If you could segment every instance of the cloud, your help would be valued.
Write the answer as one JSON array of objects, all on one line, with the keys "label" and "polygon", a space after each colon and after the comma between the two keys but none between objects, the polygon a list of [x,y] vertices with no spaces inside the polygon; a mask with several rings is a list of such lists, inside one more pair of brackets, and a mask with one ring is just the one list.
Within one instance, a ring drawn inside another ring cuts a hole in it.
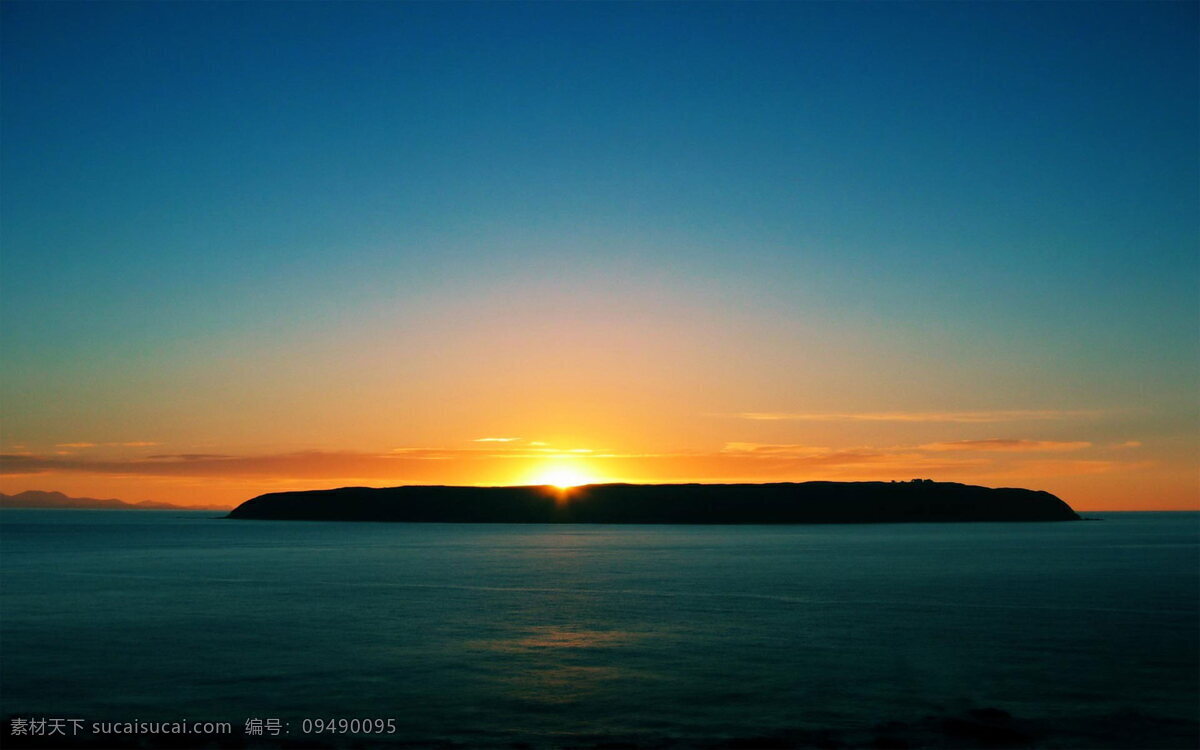
[{"label": "cloud", "polygon": [[1012,460],[1035,451],[1066,451],[1079,449],[1084,443],[1022,440],[981,440],[931,444],[918,447],[832,449],[808,445],[729,442],[718,450],[645,453],[546,451],[504,446],[455,449],[399,448],[388,452],[314,451],[251,455],[183,453],[121,458],[8,452],[0,457],[0,475],[83,474],[163,480],[262,482],[271,481],[313,486],[325,484],[504,483],[521,479],[525,468],[513,459],[527,460],[531,467],[558,460],[584,462],[595,475],[622,481],[777,481],[899,479],[930,477],[971,482],[1000,479],[1093,474],[1131,469],[1147,464],[1131,462],[1050,459]]},{"label": "cloud", "polygon": [[747,412],[731,415],[737,418],[755,421],[857,421],[880,422],[930,422],[977,423],[1052,420],[1068,419],[1095,416],[1098,412],[1088,411],[1039,410],[1010,410],[1006,411],[936,412],[827,413],[753,412]]},{"label": "cloud", "polygon": [[1092,443],[1084,441],[1044,441],[1021,439],[986,439],[984,440],[968,440],[932,443],[919,446],[920,450],[933,451],[971,451],[1038,452],[1064,452],[1081,450],[1091,447]]},{"label": "cloud", "polygon": [[388,454],[312,451],[281,454],[234,456],[219,454],[164,454],[142,458],[101,460],[78,457],[24,456],[14,454],[0,455],[0,474],[5,475],[60,472],[132,476],[329,478],[356,476],[383,478],[397,475],[397,465]]},{"label": "cloud", "polygon": [[791,456],[796,457],[806,457],[830,453],[830,449],[825,447],[819,447],[796,444],[768,444],[749,442],[727,442],[721,450],[724,454],[739,454],[766,457]]},{"label": "cloud", "polygon": [[494,449],[487,455],[495,458],[538,459],[573,456],[578,457],[597,457],[601,456],[614,457],[623,457],[629,454],[599,453],[592,449],[577,448],[569,449],[528,447],[530,448],[518,447],[506,450],[502,448]]},{"label": "cloud", "polygon": [[521,440],[521,438],[513,437],[485,437],[474,439],[473,442],[479,442],[506,443],[515,442]]},{"label": "cloud", "polygon": [[1138,448],[1143,445],[1141,441],[1131,440],[1113,444],[1111,447],[1119,449],[1125,449]]},{"label": "cloud", "polygon": [[450,450],[415,448],[393,448],[390,453],[381,457],[387,459],[397,459],[397,458],[428,461],[433,460],[446,460],[467,455],[474,455],[479,453],[481,449],[461,450]]},{"label": "cloud", "polygon": [[964,459],[926,456],[918,453],[861,450],[831,452],[815,456],[810,456],[796,459],[795,463],[800,466],[817,467],[859,467],[870,465],[895,473],[910,473],[914,471],[950,470],[987,465],[987,461],[983,459]]},{"label": "cloud", "polygon": [[1126,461],[1041,459],[1021,462],[1013,467],[1013,471],[1023,476],[1041,477],[1050,476],[1073,476],[1098,474],[1141,469],[1152,466],[1154,462],[1146,461],[1130,462]]},{"label": "cloud", "polygon": [[58,443],[55,447],[61,448],[84,449],[103,446],[118,447],[152,447],[160,444],[156,442],[144,441],[131,441],[129,442],[107,442],[103,443],[87,442],[80,442]]},{"label": "cloud", "polygon": [[132,458],[95,458],[73,455],[7,453],[0,456],[0,475],[8,476],[53,473],[82,473],[133,477],[268,478],[305,480],[358,478],[369,480],[438,482],[459,481],[458,477],[489,476],[512,476],[511,458],[523,458],[536,462],[562,458],[593,459],[634,458],[623,454],[595,454],[586,449],[534,453],[518,448],[510,450],[483,447],[467,449],[398,448],[386,453],[312,451],[258,455],[202,454],[197,453],[163,454]]}]

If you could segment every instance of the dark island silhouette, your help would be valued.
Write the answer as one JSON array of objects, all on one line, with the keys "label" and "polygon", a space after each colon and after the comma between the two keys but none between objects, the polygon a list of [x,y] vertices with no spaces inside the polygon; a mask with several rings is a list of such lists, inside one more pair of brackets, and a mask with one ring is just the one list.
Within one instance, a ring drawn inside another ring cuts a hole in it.
[{"label": "dark island silhouette", "polygon": [[752,484],[594,484],[562,489],[551,486],[475,487],[456,486],[405,486],[389,488],[348,487],[339,489],[270,493],[245,501],[227,515],[232,519],[493,523],[718,524],[783,524],[1081,520],[1064,501],[1047,492],[1013,488],[992,488],[927,480],[904,482],[819,482]]},{"label": "dark island silhouette", "polygon": [[29,490],[14,495],[0,494],[0,509],[86,509],[115,510],[215,510],[211,507],[190,507],[155,501],[128,502],[116,499],[99,499],[84,497],[71,497],[56,491]]}]

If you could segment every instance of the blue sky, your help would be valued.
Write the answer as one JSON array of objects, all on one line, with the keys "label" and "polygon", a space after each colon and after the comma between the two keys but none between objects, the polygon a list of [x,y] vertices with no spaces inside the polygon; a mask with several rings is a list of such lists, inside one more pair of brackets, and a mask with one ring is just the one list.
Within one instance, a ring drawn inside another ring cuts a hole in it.
[{"label": "blue sky", "polygon": [[[110,425],[143,387],[176,402],[223,381],[214,362],[236,360],[252,370],[297,366],[304,354],[370,364],[395,319],[444,335],[402,346],[420,365],[411,377],[439,378],[434,352],[447,341],[467,347],[462,320],[497,315],[517,326],[572,310],[583,326],[617,305],[651,320],[683,320],[696,309],[716,321],[702,330],[666,326],[668,339],[714,337],[714,358],[679,361],[679,374],[739,356],[748,367],[744,411],[790,408],[786,382],[800,349],[820,350],[804,409],[821,406],[821,370],[861,381],[825,400],[834,409],[1010,408],[1151,409],[1146,425],[1175,436],[1195,432],[1198,306],[1198,23],[1195,3],[751,3],[735,4],[7,3],[3,6],[0,306],[7,441],[52,443],[72,423],[95,422],[95,431],[138,432],[137,422]],[[553,346],[572,349],[570,327],[552,332]],[[714,385],[714,411],[733,405]],[[529,298],[546,299],[543,307],[512,311]],[[441,366],[461,369],[467,352]]]}]

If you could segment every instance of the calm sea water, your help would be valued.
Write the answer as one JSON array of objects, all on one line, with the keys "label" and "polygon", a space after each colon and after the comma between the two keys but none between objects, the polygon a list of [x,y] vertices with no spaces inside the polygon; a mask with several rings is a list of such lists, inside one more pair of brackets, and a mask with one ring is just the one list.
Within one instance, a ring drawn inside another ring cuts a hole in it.
[{"label": "calm sea water", "polygon": [[280,718],[297,731],[304,718],[392,718],[403,740],[459,742],[471,746],[759,736],[806,729],[852,730],[880,722],[993,706],[1030,720],[1078,723],[1132,715],[1149,722],[1196,722],[1200,695],[1200,513],[1090,514],[1103,521],[1072,523],[695,527],[472,525],[232,521],[207,512],[13,511],[0,512],[0,714],[118,720],[233,720]]}]

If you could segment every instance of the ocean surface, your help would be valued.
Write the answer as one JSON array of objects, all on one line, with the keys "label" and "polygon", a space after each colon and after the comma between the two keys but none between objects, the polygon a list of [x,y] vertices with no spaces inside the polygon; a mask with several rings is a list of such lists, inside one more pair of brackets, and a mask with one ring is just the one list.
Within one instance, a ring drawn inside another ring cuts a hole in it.
[{"label": "ocean surface", "polygon": [[[542,526],[234,521],[212,512],[9,510],[0,512],[0,717],[86,718],[89,722],[228,721],[243,739],[247,720],[278,719],[281,733],[338,746],[353,741],[336,727],[337,719],[391,720],[380,740],[479,747],[590,747],[614,743],[652,747],[756,740],[866,742],[889,731],[913,734],[934,726],[927,719],[998,708],[1053,746],[1183,747],[1194,743],[1200,702],[1200,513],[1091,513],[1089,522],[784,526]],[[335,731],[315,732],[316,720],[335,722]]]}]

